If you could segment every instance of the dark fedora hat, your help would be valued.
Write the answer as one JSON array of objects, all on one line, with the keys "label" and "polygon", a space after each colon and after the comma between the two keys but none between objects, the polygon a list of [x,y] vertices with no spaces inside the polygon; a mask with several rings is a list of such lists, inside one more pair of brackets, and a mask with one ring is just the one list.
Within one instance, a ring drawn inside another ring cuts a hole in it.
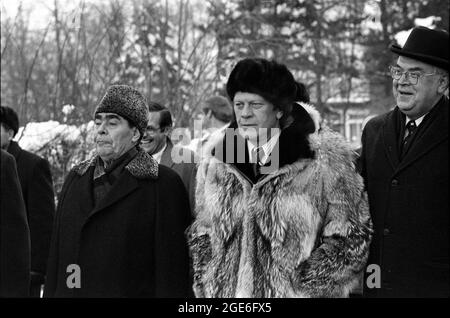
[{"label": "dark fedora hat", "polygon": [[449,64],[449,51],[448,47],[449,35],[447,31],[431,29],[420,26],[414,28],[411,32],[403,48],[397,45],[393,44],[390,46],[390,50],[398,55],[407,57],[447,70],[448,70]]}]

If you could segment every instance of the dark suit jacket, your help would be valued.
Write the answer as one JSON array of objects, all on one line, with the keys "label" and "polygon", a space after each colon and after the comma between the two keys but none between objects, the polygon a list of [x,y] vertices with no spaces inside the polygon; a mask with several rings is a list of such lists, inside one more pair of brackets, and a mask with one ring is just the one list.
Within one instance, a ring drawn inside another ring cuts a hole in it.
[{"label": "dark suit jacket", "polygon": [[18,173],[26,209],[31,238],[31,271],[43,275],[45,274],[52,228],[55,211],[55,207],[53,186],[50,168],[48,161],[38,156],[20,148],[16,142],[12,141],[7,151],[14,156],[16,160]]},{"label": "dark suit jacket", "polygon": [[[195,198],[196,173],[197,169],[196,162],[197,158],[194,152],[186,148],[182,148],[177,146],[174,147],[173,143],[168,139],[167,142],[167,146],[162,155],[160,164],[170,168],[174,170],[180,176],[187,191],[189,196],[190,205],[192,213],[194,212]],[[176,163],[174,162],[172,154],[179,156],[181,158],[184,153],[186,155],[185,159],[189,158],[190,162],[180,162]]]},{"label": "dark suit jacket", "polygon": [[25,297],[29,295],[30,272],[30,238],[24,203],[18,177],[14,157],[1,150],[1,159],[0,224],[0,297]]},{"label": "dark suit jacket", "polygon": [[[71,171],[65,182],[59,198],[54,231],[51,244],[44,297],[184,297],[188,296],[189,267],[188,252],[184,232],[189,224],[189,205],[186,191],[179,176],[169,168],[159,165],[145,152],[141,151],[127,165],[106,196],[94,206],[93,193],[93,176],[95,165],[95,159],[81,163]],[[81,288],[68,288],[66,281],[69,275],[66,270],[70,264],[77,264],[80,269]]]},{"label": "dark suit jacket", "polygon": [[388,113],[374,118],[367,123],[363,132],[362,141],[361,167],[369,198],[370,209],[375,231],[372,242],[369,264],[378,264],[381,269],[381,289],[366,290],[366,295],[386,297],[426,297],[430,296],[449,297],[449,223],[448,200],[448,99],[442,98],[420,125],[417,134],[404,158],[401,160],[399,154],[399,144],[404,131],[404,116],[397,107]]}]

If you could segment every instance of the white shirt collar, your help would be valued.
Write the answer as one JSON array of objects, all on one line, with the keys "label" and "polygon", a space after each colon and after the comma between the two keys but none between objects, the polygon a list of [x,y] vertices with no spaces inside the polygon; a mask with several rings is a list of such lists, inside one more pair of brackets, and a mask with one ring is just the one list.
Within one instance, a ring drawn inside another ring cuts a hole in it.
[{"label": "white shirt collar", "polygon": [[159,152],[158,152],[152,155],[152,156],[159,164],[161,161],[162,155],[164,151],[167,147],[167,141],[165,145]]},{"label": "white shirt collar", "polygon": [[[270,138],[270,140],[261,146],[259,147],[262,147],[264,151],[264,155],[261,160],[261,162],[263,165],[267,163],[267,161],[279,139],[281,130],[279,129],[278,128],[278,132]],[[252,158],[252,152],[255,147],[256,149],[256,145],[255,145],[249,141],[248,146],[249,156],[251,160],[251,162],[256,162],[256,158]]]},{"label": "white shirt collar", "polygon": [[[426,114],[422,116],[421,117],[414,120],[415,123],[417,127],[420,125],[424,118],[427,114]],[[409,123],[409,122],[413,120],[407,116],[406,117],[405,125]]]}]

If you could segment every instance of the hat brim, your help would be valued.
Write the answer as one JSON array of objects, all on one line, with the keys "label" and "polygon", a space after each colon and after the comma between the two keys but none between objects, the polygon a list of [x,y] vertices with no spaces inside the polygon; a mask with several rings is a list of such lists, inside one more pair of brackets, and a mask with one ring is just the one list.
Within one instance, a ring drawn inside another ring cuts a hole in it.
[{"label": "hat brim", "polygon": [[447,70],[448,70],[449,66],[449,61],[447,60],[432,56],[421,54],[420,54],[402,49],[400,46],[393,44],[390,46],[390,50],[395,53],[401,56],[409,57],[422,62]]}]

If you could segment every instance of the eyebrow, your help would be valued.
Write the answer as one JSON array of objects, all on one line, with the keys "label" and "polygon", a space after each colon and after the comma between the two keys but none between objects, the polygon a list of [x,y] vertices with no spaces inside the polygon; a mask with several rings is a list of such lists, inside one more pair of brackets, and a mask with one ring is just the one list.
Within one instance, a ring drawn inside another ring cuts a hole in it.
[{"label": "eyebrow", "polygon": [[[120,121],[121,118],[118,115],[114,114],[106,114],[105,117],[105,119],[109,119],[108,120],[112,119],[116,119]],[[100,114],[96,114],[95,117],[95,119],[100,119],[101,121],[102,117]]]},{"label": "eyebrow", "polygon": [[247,100],[249,101],[245,100],[237,100],[233,102],[236,103],[241,102],[256,103],[264,103],[264,101],[260,100]]},{"label": "eyebrow", "polygon": [[115,119],[119,120],[121,119],[118,115],[112,114],[108,114],[104,117],[106,117],[106,119]]},{"label": "eyebrow", "polygon": [[[425,71],[423,68],[419,67],[415,67],[408,69],[408,71]],[[404,69],[404,68],[397,64],[396,65],[396,66],[402,69]]]}]

